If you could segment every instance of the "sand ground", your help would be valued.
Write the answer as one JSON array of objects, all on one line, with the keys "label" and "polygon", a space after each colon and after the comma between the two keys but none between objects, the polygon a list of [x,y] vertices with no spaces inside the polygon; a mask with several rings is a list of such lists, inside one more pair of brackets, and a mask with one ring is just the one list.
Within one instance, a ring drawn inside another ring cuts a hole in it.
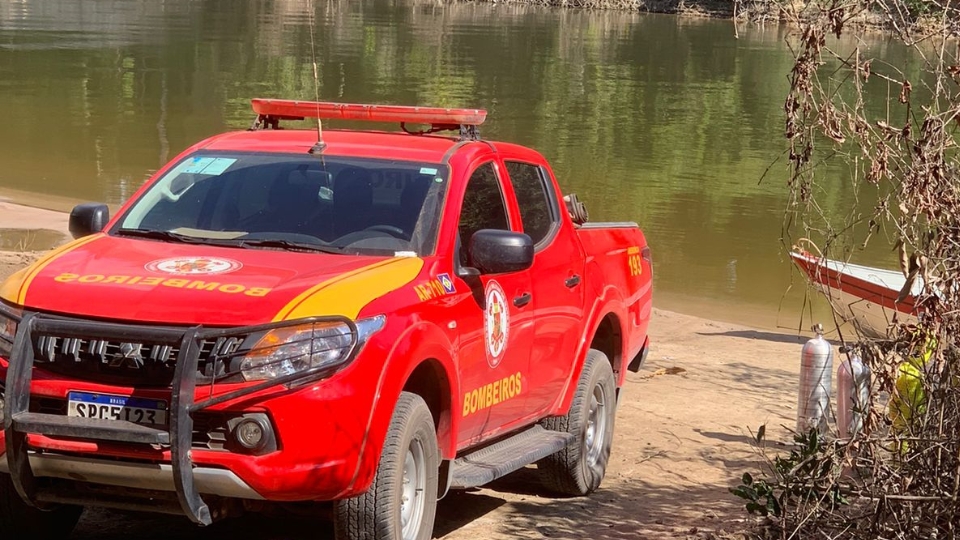
[{"label": "sand ground", "polygon": [[[757,456],[750,434],[766,423],[770,440],[786,440],[786,427],[794,423],[800,348],[805,338],[704,319],[689,315],[655,309],[651,324],[652,351],[642,372],[629,375],[619,406],[613,452],[605,481],[599,491],[587,498],[553,499],[539,485],[534,468],[524,469],[486,488],[451,494],[439,504],[436,537],[451,540],[526,538],[612,539],[641,538],[710,538],[740,529],[748,522],[738,500],[727,491],[745,471],[756,470]],[[208,529],[197,529],[183,518],[98,510],[85,513],[74,539],[189,538],[209,540],[243,538],[309,539],[333,537],[328,523],[307,516],[285,518],[249,516],[219,523]],[[0,202],[0,231],[7,228],[65,231],[65,218]],[[0,280],[35,259],[41,252],[18,252],[0,250]]]}]

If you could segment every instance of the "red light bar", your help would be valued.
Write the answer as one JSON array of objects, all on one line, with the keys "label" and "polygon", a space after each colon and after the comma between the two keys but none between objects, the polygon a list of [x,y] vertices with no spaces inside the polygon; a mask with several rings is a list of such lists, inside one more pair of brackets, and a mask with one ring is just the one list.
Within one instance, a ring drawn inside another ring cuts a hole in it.
[{"label": "red light bar", "polygon": [[416,123],[420,124],[478,126],[484,122],[487,112],[480,109],[456,109],[404,106],[394,106],[355,104],[268,99],[251,99],[252,108],[258,115],[279,118],[311,118],[385,122]]}]

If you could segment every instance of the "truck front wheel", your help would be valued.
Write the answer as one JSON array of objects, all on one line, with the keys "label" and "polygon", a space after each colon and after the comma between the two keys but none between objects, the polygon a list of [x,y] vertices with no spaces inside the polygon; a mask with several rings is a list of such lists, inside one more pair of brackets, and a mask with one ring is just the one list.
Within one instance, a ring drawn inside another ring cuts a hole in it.
[{"label": "truck front wheel", "polygon": [[609,361],[604,353],[591,348],[587,355],[568,415],[548,418],[541,422],[546,429],[573,434],[576,438],[564,449],[538,462],[537,466],[544,484],[550,489],[564,495],[583,496],[596,490],[604,477],[611,449],[616,409],[616,390],[613,372]]},{"label": "truck front wheel", "polygon": [[335,521],[336,540],[428,540],[432,538],[438,492],[439,450],[432,414],[423,399],[415,394],[403,392],[396,406],[373,483],[364,495],[336,502]]},{"label": "truck front wheel", "polygon": [[48,511],[36,509],[26,504],[17,493],[9,476],[5,474],[0,474],[0,538],[7,539],[44,540],[60,540],[68,537],[78,522],[83,509],[78,506],[59,506]]}]

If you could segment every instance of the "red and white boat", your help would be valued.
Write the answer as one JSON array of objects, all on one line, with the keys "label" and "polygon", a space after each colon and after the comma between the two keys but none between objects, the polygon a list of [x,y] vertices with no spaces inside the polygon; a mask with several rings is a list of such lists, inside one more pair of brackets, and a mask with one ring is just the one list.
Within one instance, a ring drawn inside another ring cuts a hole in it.
[{"label": "red and white boat", "polygon": [[873,337],[885,337],[891,323],[917,323],[915,300],[923,288],[920,278],[915,282],[909,295],[898,302],[898,298],[906,283],[906,278],[901,272],[858,265],[819,257],[803,250],[790,252],[791,258],[827,298],[841,317],[855,326],[862,334]]}]

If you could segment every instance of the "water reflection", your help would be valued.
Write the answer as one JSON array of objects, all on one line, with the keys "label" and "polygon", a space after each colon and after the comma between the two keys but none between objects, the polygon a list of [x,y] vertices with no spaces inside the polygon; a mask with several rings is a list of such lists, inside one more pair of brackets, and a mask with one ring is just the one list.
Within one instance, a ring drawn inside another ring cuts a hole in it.
[{"label": "water reflection", "polygon": [[[0,133],[0,186],[114,203],[124,200],[162,163],[197,140],[229,128],[246,128],[252,119],[248,99],[257,96],[348,101],[486,107],[490,113],[484,136],[532,145],[549,157],[566,191],[576,192],[586,201],[594,219],[635,220],[643,226],[654,248],[660,306],[689,308],[684,299],[705,299],[724,305],[776,309],[791,279],[780,238],[786,202],[785,164],[773,164],[784,148],[781,111],[791,60],[779,29],[749,29],[735,39],[729,22],[617,13],[591,13],[472,3],[317,1],[315,17],[309,0],[201,1],[24,0],[0,3],[0,93],[5,99],[5,128]],[[831,183],[825,202],[827,212],[841,213],[858,203],[846,182]],[[907,53],[885,42],[878,42],[893,63],[910,64]],[[878,250],[861,256],[864,263],[886,263],[888,254]],[[322,70],[315,82],[311,63],[314,53]],[[725,316],[738,319],[738,307]]]},{"label": "water reflection", "polygon": [[21,252],[34,251],[42,251],[51,249],[61,244],[66,240],[62,233],[55,231],[42,229],[36,230],[0,228],[0,250]]}]

